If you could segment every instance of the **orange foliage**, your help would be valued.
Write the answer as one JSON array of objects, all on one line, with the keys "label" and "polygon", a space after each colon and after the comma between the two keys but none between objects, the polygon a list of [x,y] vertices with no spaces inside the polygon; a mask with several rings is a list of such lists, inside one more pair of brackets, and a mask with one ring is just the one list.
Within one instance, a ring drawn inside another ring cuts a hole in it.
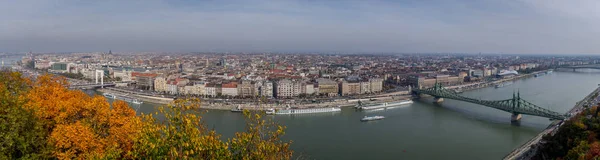
[{"label": "orange foliage", "polygon": [[112,108],[103,96],[98,96],[91,97],[78,90],[70,90],[66,88],[68,84],[64,78],[47,75],[43,75],[38,77],[31,90],[26,96],[29,100],[23,107],[35,110],[35,115],[44,120],[46,129],[51,133],[50,138],[47,140],[56,148],[54,154],[60,159],[86,159],[90,157],[102,157],[104,151],[117,148],[124,157],[131,150],[134,138],[141,129],[141,119],[135,115],[135,111],[128,106],[125,102],[120,101],[114,102]]},{"label": "orange foliage", "polygon": [[125,102],[121,101],[117,101],[113,103],[113,108],[110,112],[111,118],[109,119],[110,129],[109,131],[110,135],[110,142],[112,146],[117,145],[125,151],[130,151],[133,146],[133,141],[141,130],[142,125],[141,120],[138,116],[137,118],[135,111],[128,106]]},{"label": "orange foliage", "polygon": [[[72,123],[72,121],[68,120],[70,116],[73,116],[82,109],[85,102],[89,102],[89,96],[85,95],[85,93],[78,91],[69,91],[66,87],[68,84],[64,78],[49,76],[51,75],[44,75],[38,77],[35,81],[32,89],[27,95],[29,102],[24,107],[29,109],[33,109],[38,117],[45,119],[56,124]],[[55,124],[50,124],[50,127]]]},{"label": "orange foliage", "polygon": [[[90,127],[86,126],[78,121],[77,123],[65,125],[57,125],[54,131],[50,136],[50,142],[55,145],[56,149],[55,153],[58,159],[68,159],[77,158],[81,159],[86,158],[83,156],[79,156],[76,154],[83,153],[89,153],[102,154],[104,151],[104,147],[106,144],[106,140],[97,137]],[[89,154],[84,156],[90,156]]]},{"label": "orange foliage", "polygon": [[597,159],[600,155],[600,144],[599,142],[595,142],[591,144],[589,149],[587,153],[586,154],[586,159]]},{"label": "orange foliage", "polygon": [[[19,73],[11,76],[0,76],[0,90],[0,101],[9,106],[18,106],[25,110],[20,115],[15,112],[8,116],[18,120],[29,119],[20,117],[33,117],[30,123],[3,125],[19,127],[37,134],[25,135],[20,135],[9,140],[19,146],[11,146],[10,150],[0,150],[0,153],[26,153],[33,159],[55,158],[60,159],[202,159],[290,159],[293,152],[289,148],[290,142],[281,141],[280,137],[284,134],[285,127],[279,126],[269,121],[265,121],[260,115],[253,115],[248,111],[243,112],[248,121],[247,132],[237,133],[235,137],[225,143],[214,130],[208,130],[203,124],[199,115],[193,110],[201,104],[199,99],[179,100],[165,108],[159,109],[165,118],[160,124],[150,114],[140,117],[136,116],[136,112],[123,101],[115,101],[111,106],[102,95],[91,97],[79,90],[69,90],[67,81],[63,78],[49,75],[42,75],[33,81],[19,80]],[[22,139],[36,139],[40,142],[47,142],[39,145],[32,145],[20,143]],[[0,154],[0,159],[18,158],[19,154],[4,156]],[[0,115],[5,115],[10,113],[0,109]],[[35,127],[26,127],[30,124],[35,124]],[[15,79],[14,83],[8,79]]]}]

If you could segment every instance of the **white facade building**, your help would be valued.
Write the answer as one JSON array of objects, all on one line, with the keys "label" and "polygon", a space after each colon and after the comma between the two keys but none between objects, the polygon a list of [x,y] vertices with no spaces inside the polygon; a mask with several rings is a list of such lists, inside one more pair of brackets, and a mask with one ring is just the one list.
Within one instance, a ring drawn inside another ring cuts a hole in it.
[{"label": "white facade building", "polygon": [[215,84],[208,84],[208,82],[205,86],[205,93],[203,93],[207,96],[209,96],[213,97],[217,95],[216,87]]},{"label": "white facade building", "polygon": [[281,79],[283,80],[279,80],[276,85],[276,97],[280,98],[287,97],[292,97],[293,95],[294,85],[292,81],[288,79]]},{"label": "white facade building", "polygon": [[158,92],[166,92],[167,90],[167,82],[165,78],[163,77],[156,77],[154,81],[154,90]]},{"label": "white facade building", "polygon": [[371,83],[367,81],[362,81],[364,82],[360,82],[361,89],[360,92],[362,94],[371,93]]},{"label": "white facade building", "polygon": [[235,96],[239,95],[238,94],[238,90],[237,87],[223,87],[222,90],[222,95]]},{"label": "white facade building", "polygon": [[371,78],[370,80],[369,78],[370,84],[371,92],[379,92],[383,90],[383,80],[380,78]]},{"label": "white facade building", "polygon": [[261,91],[261,96],[267,97],[271,97],[275,96],[273,94],[273,82],[269,81],[264,81],[262,82]]}]

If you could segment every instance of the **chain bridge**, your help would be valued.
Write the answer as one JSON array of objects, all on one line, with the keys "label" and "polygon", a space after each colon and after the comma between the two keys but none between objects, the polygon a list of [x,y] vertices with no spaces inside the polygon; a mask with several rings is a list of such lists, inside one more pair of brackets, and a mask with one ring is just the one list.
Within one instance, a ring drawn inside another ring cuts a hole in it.
[{"label": "chain bridge", "polygon": [[521,114],[537,116],[544,117],[552,119],[563,119],[567,117],[563,114],[556,112],[540,107],[521,98],[519,93],[513,93],[513,97],[511,99],[501,100],[484,100],[467,97],[460,95],[453,90],[445,89],[441,84],[437,83],[432,88],[422,89],[413,89],[413,93],[417,95],[421,94],[425,94],[433,96],[437,102],[441,102],[445,98],[468,102],[485,106],[493,108],[512,113],[512,120],[517,121],[521,119]]}]

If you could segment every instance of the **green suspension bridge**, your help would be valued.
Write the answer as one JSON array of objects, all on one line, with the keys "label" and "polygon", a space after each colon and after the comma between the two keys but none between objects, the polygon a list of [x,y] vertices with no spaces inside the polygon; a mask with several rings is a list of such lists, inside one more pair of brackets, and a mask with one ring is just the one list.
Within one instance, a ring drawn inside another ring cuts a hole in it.
[{"label": "green suspension bridge", "polygon": [[421,94],[425,94],[430,95],[434,97],[436,101],[441,102],[445,98],[468,102],[485,106],[497,109],[508,112],[513,114],[513,121],[519,120],[521,114],[537,116],[544,117],[552,119],[563,119],[567,117],[563,114],[546,109],[524,100],[520,98],[520,94],[518,92],[517,94],[513,93],[513,97],[511,99],[501,100],[484,100],[467,97],[460,95],[453,90],[445,89],[441,84],[437,83],[432,88],[422,89],[413,89],[413,93],[417,95]]}]

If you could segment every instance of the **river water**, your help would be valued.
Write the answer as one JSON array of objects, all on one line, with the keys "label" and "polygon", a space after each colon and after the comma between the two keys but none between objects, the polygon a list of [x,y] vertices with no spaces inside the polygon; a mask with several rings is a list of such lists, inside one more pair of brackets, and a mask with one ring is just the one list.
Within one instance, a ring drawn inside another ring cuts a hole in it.
[{"label": "river water", "polygon": [[9,67],[16,64],[19,60],[20,62],[22,57],[19,55],[16,55],[12,56],[4,56],[0,57],[0,62],[4,64],[0,64],[1,66],[5,67]]},{"label": "river water", "polygon": [[[362,112],[356,111],[352,108],[343,108],[341,113],[331,113],[304,115],[279,115],[267,117],[287,127],[284,139],[293,141],[292,147],[296,155],[311,159],[472,159],[476,160],[487,159],[499,159],[543,130],[551,122],[546,118],[523,115],[520,126],[511,125],[509,113],[483,106],[447,99],[441,104],[433,104],[431,98],[422,98],[411,105],[384,111]],[[481,99],[498,100],[511,98],[513,91],[519,91],[522,98],[539,106],[547,108],[557,112],[564,113],[598,86],[600,82],[600,72],[556,72],[541,77],[518,80],[511,85],[496,89],[492,87],[465,92],[463,95]],[[225,111],[212,110],[203,114],[203,119],[208,128],[213,128],[225,138],[231,138],[235,132],[243,131],[245,123],[242,114]],[[140,106],[133,105],[141,113],[153,113],[158,105],[146,103]],[[361,122],[358,120],[366,116],[381,115],[387,117],[383,121]]]}]

